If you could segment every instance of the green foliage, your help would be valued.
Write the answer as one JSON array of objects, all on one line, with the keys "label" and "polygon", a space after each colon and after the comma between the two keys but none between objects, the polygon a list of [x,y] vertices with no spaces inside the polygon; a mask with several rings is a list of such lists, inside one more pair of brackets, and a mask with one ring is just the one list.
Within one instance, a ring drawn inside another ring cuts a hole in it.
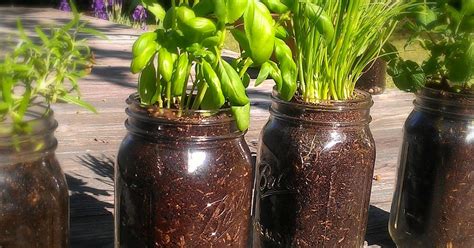
[{"label": "green foliage", "polygon": [[[286,0],[261,1],[275,12],[280,14],[275,26],[278,38],[273,49],[279,63],[280,73],[274,72],[272,76],[276,81],[281,81],[281,87],[277,84],[280,89],[280,96],[285,100],[291,100],[295,92],[306,102],[318,102],[328,100],[345,100],[353,97],[355,85],[365,67],[379,56],[382,48],[393,31],[397,21],[397,17],[410,5],[399,1],[373,0],[345,0],[341,1],[307,0],[294,1]],[[287,44],[294,44],[295,47],[291,49]],[[281,32],[282,27],[286,28],[287,32]]]},{"label": "green foliage", "polygon": [[[159,22],[155,31],[143,34],[138,38],[133,47],[133,58],[130,69],[134,73],[140,73],[139,92],[141,103],[146,106],[155,105],[161,108],[178,108],[182,110],[214,110],[230,106],[239,128],[243,131],[248,128],[250,115],[250,102],[245,90],[251,80],[246,70],[251,66],[268,62],[273,51],[273,47],[275,32],[274,22],[267,8],[257,0],[209,0],[193,1],[181,0],[172,2],[171,6],[164,15],[160,14]],[[231,63],[224,60],[221,56],[227,33],[231,33],[246,49],[242,56]],[[157,1],[153,0],[148,0],[147,7],[154,6],[159,9]],[[193,67],[196,75],[188,82],[190,72]],[[237,25],[245,26],[245,32],[238,30]]]},{"label": "green foliage", "polygon": [[10,125],[1,125],[5,130],[0,130],[3,133],[21,134],[27,131],[24,124],[25,115],[30,106],[43,101],[49,106],[58,101],[63,101],[74,104],[95,112],[94,107],[80,99],[78,80],[91,70],[92,55],[85,39],[78,39],[78,34],[83,33],[97,35],[97,31],[86,28],[86,24],[80,22],[79,15],[75,11],[73,20],[64,26],[52,28],[48,33],[39,27],[34,28],[39,39],[38,43],[28,37],[23,29],[20,21],[18,20],[19,42],[12,52],[6,54],[0,61],[0,122],[12,123]]},{"label": "green foliage", "polygon": [[412,36],[408,41],[405,47],[409,47],[414,43],[418,44],[429,53],[428,58],[420,64],[409,60],[405,60],[398,55],[398,51],[392,46],[386,46],[387,57],[389,61],[389,73],[393,78],[397,87],[406,91],[413,92],[426,85],[432,87],[458,92],[472,92],[474,88],[473,78],[474,74],[474,45],[473,41],[474,19],[474,0],[454,0],[450,1],[444,0],[429,3],[424,1],[418,0],[416,6],[410,9],[407,16],[406,27],[412,32]]}]

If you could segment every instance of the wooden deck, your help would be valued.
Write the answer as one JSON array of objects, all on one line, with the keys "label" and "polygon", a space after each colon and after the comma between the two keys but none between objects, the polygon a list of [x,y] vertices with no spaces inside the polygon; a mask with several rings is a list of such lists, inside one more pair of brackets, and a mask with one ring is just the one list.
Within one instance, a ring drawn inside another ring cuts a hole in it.
[{"label": "wooden deck", "polygon": [[[109,40],[92,38],[90,43],[96,56],[96,65],[91,75],[81,81],[84,99],[96,106],[100,114],[92,114],[70,105],[58,104],[54,107],[60,125],[56,133],[59,143],[57,156],[67,176],[71,198],[71,247],[113,247],[113,205],[114,201],[113,182],[114,163],[119,145],[126,132],[123,124],[126,117],[124,110],[126,97],[133,92],[136,86],[136,77],[129,72],[129,65],[131,58],[131,46],[141,31],[131,29],[105,21],[84,17],[83,19],[89,20],[91,26],[105,33]],[[367,239],[370,247],[394,247],[387,232],[387,223],[395,179],[395,173],[402,133],[401,129],[404,121],[412,108],[413,95],[390,90],[383,95],[374,97],[375,104],[372,110],[373,121],[371,127],[377,146],[376,179],[373,184]],[[51,9],[40,9],[0,7],[0,42],[8,40],[8,33],[14,32],[17,18],[21,17],[27,30],[31,30],[35,24],[64,23],[70,18],[70,14]],[[272,84],[268,82],[259,88],[253,88],[249,90],[252,101],[252,123],[246,138],[252,150],[255,152],[259,133],[268,118],[269,95]]]}]

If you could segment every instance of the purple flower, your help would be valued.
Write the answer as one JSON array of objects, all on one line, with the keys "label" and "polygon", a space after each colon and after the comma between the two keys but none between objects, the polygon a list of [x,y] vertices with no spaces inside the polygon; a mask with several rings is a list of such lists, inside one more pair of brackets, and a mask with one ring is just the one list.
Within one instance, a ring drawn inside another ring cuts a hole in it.
[{"label": "purple flower", "polygon": [[137,6],[134,11],[132,15],[133,20],[136,22],[144,22],[146,20],[147,16],[147,14],[145,8],[141,5],[137,5]]},{"label": "purple flower", "polygon": [[59,4],[59,5],[58,9],[64,11],[71,12],[71,8],[69,4],[68,0],[61,0]]},{"label": "purple flower", "polygon": [[106,20],[108,20],[108,18],[106,6],[104,2],[104,0],[93,0],[92,7],[95,17]]}]

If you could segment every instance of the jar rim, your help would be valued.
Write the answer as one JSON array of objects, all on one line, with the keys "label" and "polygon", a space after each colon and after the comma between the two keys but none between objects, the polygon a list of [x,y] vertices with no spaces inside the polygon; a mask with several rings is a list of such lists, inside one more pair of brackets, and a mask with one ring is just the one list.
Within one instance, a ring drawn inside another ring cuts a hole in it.
[{"label": "jar rim", "polygon": [[473,106],[474,108],[474,94],[459,93],[436,89],[424,86],[422,88],[418,90],[415,94],[420,97],[431,100],[432,101],[437,101],[441,103],[452,104],[453,104],[452,100],[457,99],[462,99],[466,100],[462,103],[467,105],[468,106]]},{"label": "jar rim", "polygon": [[[159,108],[155,106],[145,106],[140,103],[138,93],[133,93],[127,98],[126,102],[128,106],[126,110],[127,115],[136,118],[150,122],[156,122],[174,124],[199,125],[212,125],[222,123],[226,123],[235,121],[230,107],[227,107],[216,110],[182,110],[174,108]],[[216,117],[220,115],[220,119]],[[156,112],[156,115],[151,114]]]},{"label": "jar rim", "polygon": [[27,126],[31,127],[31,131],[27,133],[19,134],[14,134],[12,128],[11,128],[13,123],[10,121],[0,123],[0,141],[4,140],[11,139],[12,135],[16,136],[22,140],[22,137],[41,136],[47,135],[54,132],[57,128],[58,124],[54,117],[54,111],[46,105],[42,104],[35,104],[25,112],[25,120],[21,123]]},{"label": "jar rim", "polygon": [[372,107],[374,103],[371,95],[367,92],[356,89],[354,93],[361,97],[345,100],[329,100],[319,103],[315,103],[293,102],[285,101],[280,98],[276,88],[274,88],[272,94],[272,100],[279,104],[288,105],[294,107],[307,109],[319,111],[338,112],[350,110],[361,110],[366,109]]},{"label": "jar rim", "polygon": [[434,113],[438,113],[455,118],[466,119],[470,119],[474,118],[474,94],[467,94],[457,93],[425,87],[423,87],[416,92],[416,98],[414,101],[415,109],[417,109]]},{"label": "jar rim", "polygon": [[44,105],[33,105],[25,114],[25,121],[21,123],[30,129],[20,133],[15,133],[11,126],[12,122],[6,123],[0,123],[0,129],[6,130],[1,132],[0,133],[0,155],[0,165],[14,163],[21,161],[28,161],[36,159],[47,153],[53,153],[57,146],[57,139],[53,136],[58,124],[54,117],[54,112],[48,107]]}]

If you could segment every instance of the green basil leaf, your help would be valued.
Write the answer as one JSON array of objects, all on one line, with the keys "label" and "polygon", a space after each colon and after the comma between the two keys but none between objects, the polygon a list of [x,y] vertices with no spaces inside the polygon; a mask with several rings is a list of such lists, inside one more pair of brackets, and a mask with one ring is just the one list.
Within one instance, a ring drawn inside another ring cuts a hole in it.
[{"label": "green basil leaf", "polygon": [[250,103],[245,104],[247,105],[241,106],[233,106],[232,105],[231,110],[236,121],[238,129],[243,132],[249,128],[250,120]]}]

